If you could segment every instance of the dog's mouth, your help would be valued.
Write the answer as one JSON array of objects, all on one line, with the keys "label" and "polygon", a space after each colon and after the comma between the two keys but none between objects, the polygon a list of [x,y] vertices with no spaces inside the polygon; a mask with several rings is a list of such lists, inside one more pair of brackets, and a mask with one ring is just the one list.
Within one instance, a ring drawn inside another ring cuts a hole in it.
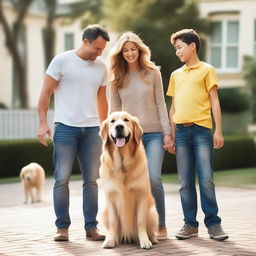
[{"label": "dog's mouth", "polygon": [[129,142],[129,140],[131,136],[130,133],[129,135],[125,137],[126,136],[122,136],[114,137],[111,135],[112,138],[117,147],[122,147]]}]

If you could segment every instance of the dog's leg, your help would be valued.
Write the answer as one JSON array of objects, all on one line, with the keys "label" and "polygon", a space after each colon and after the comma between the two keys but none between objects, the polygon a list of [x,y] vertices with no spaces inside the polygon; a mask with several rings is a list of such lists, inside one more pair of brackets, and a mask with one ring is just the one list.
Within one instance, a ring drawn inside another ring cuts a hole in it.
[{"label": "dog's leg", "polygon": [[148,217],[147,228],[149,239],[152,243],[153,244],[159,243],[158,242],[157,236],[158,230],[158,225],[159,227],[158,220],[158,214],[156,210],[155,206],[152,206],[148,211]]},{"label": "dog's leg", "polygon": [[148,210],[148,206],[147,199],[142,197],[138,200],[137,211],[137,219],[138,231],[138,235],[141,249],[150,249],[152,248],[152,244],[148,237],[147,230],[147,226]]},{"label": "dog's leg", "polygon": [[36,189],[36,202],[41,202],[42,200],[42,189],[43,188],[39,187],[37,188]]},{"label": "dog's leg", "polygon": [[29,192],[31,199],[32,203],[35,203],[36,202],[35,197],[35,190],[34,192],[35,188],[31,187],[30,186]]},{"label": "dog's leg", "polygon": [[108,225],[108,232],[102,246],[104,248],[113,248],[118,242],[118,235],[117,237],[118,231],[118,221],[117,216],[116,209],[115,205],[108,200],[107,204],[105,205],[108,205],[107,212],[108,221],[107,219]]},{"label": "dog's leg", "polygon": [[24,189],[25,195],[25,199],[24,203],[27,204],[29,200],[29,195],[28,188],[25,184],[24,182]]}]

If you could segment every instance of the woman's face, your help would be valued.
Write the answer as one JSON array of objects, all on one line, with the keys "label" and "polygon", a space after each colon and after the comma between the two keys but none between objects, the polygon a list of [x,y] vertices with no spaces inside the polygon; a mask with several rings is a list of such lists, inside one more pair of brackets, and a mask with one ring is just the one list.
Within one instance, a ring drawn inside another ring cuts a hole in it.
[{"label": "woman's face", "polygon": [[127,62],[129,64],[133,64],[137,62],[139,57],[139,51],[135,43],[131,42],[127,41],[129,42],[127,42],[123,45],[122,52],[124,58]]}]

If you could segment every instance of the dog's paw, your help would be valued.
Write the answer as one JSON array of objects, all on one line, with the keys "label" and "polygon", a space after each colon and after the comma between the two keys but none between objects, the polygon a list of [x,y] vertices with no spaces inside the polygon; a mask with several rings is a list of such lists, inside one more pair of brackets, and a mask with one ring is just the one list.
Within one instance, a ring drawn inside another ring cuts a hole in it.
[{"label": "dog's paw", "polygon": [[152,243],[153,244],[157,244],[159,242],[156,236],[153,236],[149,238]]},{"label": "dog's paw", "polygon": [[109,249],[116,247],[115,246],[115,240],[110,238],[106,237],[105,241],[103,243],[102,248]]},{"label": "dog's paw", "polygon": [[148,240],[145,239],[145,240],[140,241],[140,247],[143,249],[147,249],[148,250],[152,248],[152,242],[151,244],[150,240],[146,239]]}]

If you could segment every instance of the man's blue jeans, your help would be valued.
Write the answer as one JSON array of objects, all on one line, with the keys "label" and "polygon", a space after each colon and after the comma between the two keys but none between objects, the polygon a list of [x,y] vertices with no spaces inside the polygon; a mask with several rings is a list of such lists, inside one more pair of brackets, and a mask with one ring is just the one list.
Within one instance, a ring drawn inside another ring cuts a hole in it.
[{"label": "man's blue jeans", "polygon": [[55,181],[53,193],[54,205],[55,213],[57,218],[55,223],[58,229],[68,228],[71,223],[69,213],[69,180],[75,158],[78,157],[83,180],[83,210],[85,226],[83,227],[87,230],[97,226],[96,216],[98,211],[98,189],[96,181],[98,177],[99,173],[101,146],[101,140],[99,136],[99,127],[84,127],[86,128],[68,126],[61,123],[55,123],[54,140],[54,147],[53,160],[55,169],[54,174]]},{"label": "man's blue jeans", "polygon": [[163,143],[163,137],[162,133],[156,133],[144,133],[142,138],[146,153],[148,164],[149,173],[152,193],[155,199],[157,211],[159,215],[159,225],[160,227],[165,226],[165,202],[164,191],[161,179],[161,173],[164,154]]},{"label": "man's blue jeans", "polygon": [[209,129],[195,124],[186,128],[181,124],[176,124],[176,131],[175,139],[176,145],[176,156],[178,172],[180,184],[180,193],[185,223],[198,228],[199,223],[196,219],[197,209],[197,196],[195,184],[195,173],[197,172],[199,184],[200,192],[201,206],[205,216],[204,222],[207,227],[217,224],[220,224],[221,220],[217,215],[218,213],[218,209],[215,192],[215,188],[213,180],[213,140],[212,131]]}]

